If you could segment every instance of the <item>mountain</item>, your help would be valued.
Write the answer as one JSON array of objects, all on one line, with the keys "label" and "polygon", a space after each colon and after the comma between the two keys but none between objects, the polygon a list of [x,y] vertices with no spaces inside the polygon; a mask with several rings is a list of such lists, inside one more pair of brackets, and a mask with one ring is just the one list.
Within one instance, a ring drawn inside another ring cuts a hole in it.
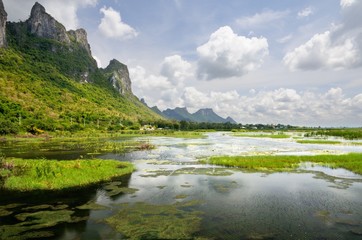
[{"label": "mountain", "polygon": [[219,116],[210,108],[201,109],[196,112],[192,114],[188,112],[187,108],[182,108],[168,109],[161,112],[157,107],[157,106],[150,108],[155,112],[169,119],[177,120],[180,121],[199,122],[220,123],[226,123],[228,122],[237,124],[236,123],[231,117],[229,117],[225,119]]},{"label": "mountain", "polygon": [[7,19],[7,14],[4,7],[2,0],[0,0],[0,48],[5,46],[6,44],[5,28]]},{"label": "mountain", "polygon": [[128,128],[134,128],[142,122],[153,123],[166,121],[163,117],[155,113],[142,103],[132,94],[131,82],[127,66],[117,60],[113,59],[105,69],[99,68],[91,53],[91,48],[87,40],[87,32],[83,29],[66,31],[65,27],[51,16],[40,3],[36,3],[31,10],[29,19],[24,22],[6,22],[6,13],[0,0],[0,134],[14,133],[28,131],[33,133],[35,128],[41,131],[76,131],[86,129],[110,130]]},{"label": "mountain", "polygon": [[194,121],[193,115],[189,113],[187,109],[185,108],[176,108],[174,109],[168,109],[162,112],[163,114],[163,116],[168,117],[166,118],[182,121]]}]

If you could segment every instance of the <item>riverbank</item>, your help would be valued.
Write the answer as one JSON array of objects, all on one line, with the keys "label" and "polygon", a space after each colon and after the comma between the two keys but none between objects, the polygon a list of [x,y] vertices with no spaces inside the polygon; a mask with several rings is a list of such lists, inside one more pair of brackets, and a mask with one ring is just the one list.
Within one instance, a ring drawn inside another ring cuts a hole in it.
[{"label": "riverbank", "polygon": [[109,181],[115,178],[123,176],[131,173],[135,170],[134,166],[130,163],[111,160],[90,159],[66,161],[47,160],[29,159],[4,159],[1,161],[0,174],[3,190],[26,192],[41,190],[50,190],[55,191],[73,188],[82,188],[102,182]]},{"label": "riverbank", "polygon": [[254,156],[225,156],[211,157],[207,159],[201,160],[202,163],[205,163],[230,167],[236,167],[249,170],[268,171],[285,171],[297,169],[300,163],[307,162],[315,163],[333,168],[343,168],[351,171],[358,174],[362,174],[362,153],[349,153],[351,154],[335,155],[294,156],[276,156],[272,155]]}]

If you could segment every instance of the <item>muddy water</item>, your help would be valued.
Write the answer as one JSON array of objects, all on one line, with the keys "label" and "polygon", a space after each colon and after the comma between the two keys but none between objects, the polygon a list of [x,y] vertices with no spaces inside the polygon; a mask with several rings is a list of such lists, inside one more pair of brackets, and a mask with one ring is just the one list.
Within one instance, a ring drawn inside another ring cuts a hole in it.
[{"label": "muddy water", "polygon": [[244,172],[237,169],[225,168],[198,164],[197,159],[212,155],[299,154],[341,153],[346,152],[362,152],[362,146],[314,145],[306,145],[298,144],[289,139],[271,139],[237,138],[225,133],[212,133],[203,139],[150,138],[142,139],[158,146],[152,151],[133,152],[119,155],[110,153],[99,156],[105,159],[116,159],[133,162],[138,169],[133,174],[113,182],[64,196],[39,196],[26,198],[16,197],[5,200],[0,195],[0,239],[128,239],[313,239],[362,239],[362,176],[341,170],[337,171],[305,165],[295,172],[266,174],[258,172]]}]

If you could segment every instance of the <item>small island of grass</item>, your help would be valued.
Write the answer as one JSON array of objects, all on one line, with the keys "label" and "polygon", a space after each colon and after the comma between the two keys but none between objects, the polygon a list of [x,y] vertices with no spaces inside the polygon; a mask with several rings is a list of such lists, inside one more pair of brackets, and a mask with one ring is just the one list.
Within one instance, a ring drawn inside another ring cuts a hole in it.
[{"label": "small island of grass", "polygon": [[102,160],[98,159],[86,160],[59,161],[55,160],[36,160],[14,159],[6,159],[0,162],[0,182],[3,189],[14,191],[26,192],[40,190],[63,190],[73,188],[80,188],[89,186],[98,183],[111,180],[117,177],[132,173],[134,170],[134,166],[130,163],[113,160]]},{"label": "small island of grass", "polygon": [[206,163],[230,167],[236,167],[245,169],[249,170],[266,171],[284,171],[293,170],[297,168],[301,162],[310,162],[319,164],[327,166],[334,168],[343,168],[351,171],[358,174],[362,174],[362,153],[349,153],[351,154],[337,155],[325,155],[303,156],[275,156],[271,155],[259,156],[226,156],[212,157],[201,162]]}]

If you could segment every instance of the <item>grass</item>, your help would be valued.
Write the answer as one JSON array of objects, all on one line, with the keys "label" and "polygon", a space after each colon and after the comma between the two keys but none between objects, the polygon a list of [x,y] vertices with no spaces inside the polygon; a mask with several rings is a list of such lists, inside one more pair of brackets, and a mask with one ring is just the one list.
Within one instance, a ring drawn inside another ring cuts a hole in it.
[{"label": "grass", "polygon": [[341,144],[341,142],[340,141],[324,140],[298,140],[295,142],[303,144]]},{"label": "grass", "polygon": [[351,154],[339,155],[326,155],[304,156],[274,156],[270,155],[264,156],[228,156],[212,157],[206,160],[202,160],[203,163],[206,163],[231,167],[235,167],[252,170],[271,171],[283,171],[296,169],[300,163],[305,162],[311,162],[316,163],[334,168],[344,168],[358,174],[362,174],[362,153],[349,153]]},{"label": "grass", "polygon": [[114,178],[129,174],[134,171],[134,167],[131,163],[127,163],[114,160],[102,160],[98,159],[86,160],[61,161],[51,160],[35,160],[13,159],[2,160],[0,171],[3,181],[3,188],[7,190],[19,191],[24,192],[36,190],[61,190],[78,187],[84,187],[101,182],[112,180]]},{"label": "grass", "polygon": [[265,133],[257,134],[243,133],[241,134],[234,134],[234,136],[239,137],[245,137],[262,138],[268,138],[279,139],[290,138],[290,135],[282,133],[273,133],[269,134]]}]

